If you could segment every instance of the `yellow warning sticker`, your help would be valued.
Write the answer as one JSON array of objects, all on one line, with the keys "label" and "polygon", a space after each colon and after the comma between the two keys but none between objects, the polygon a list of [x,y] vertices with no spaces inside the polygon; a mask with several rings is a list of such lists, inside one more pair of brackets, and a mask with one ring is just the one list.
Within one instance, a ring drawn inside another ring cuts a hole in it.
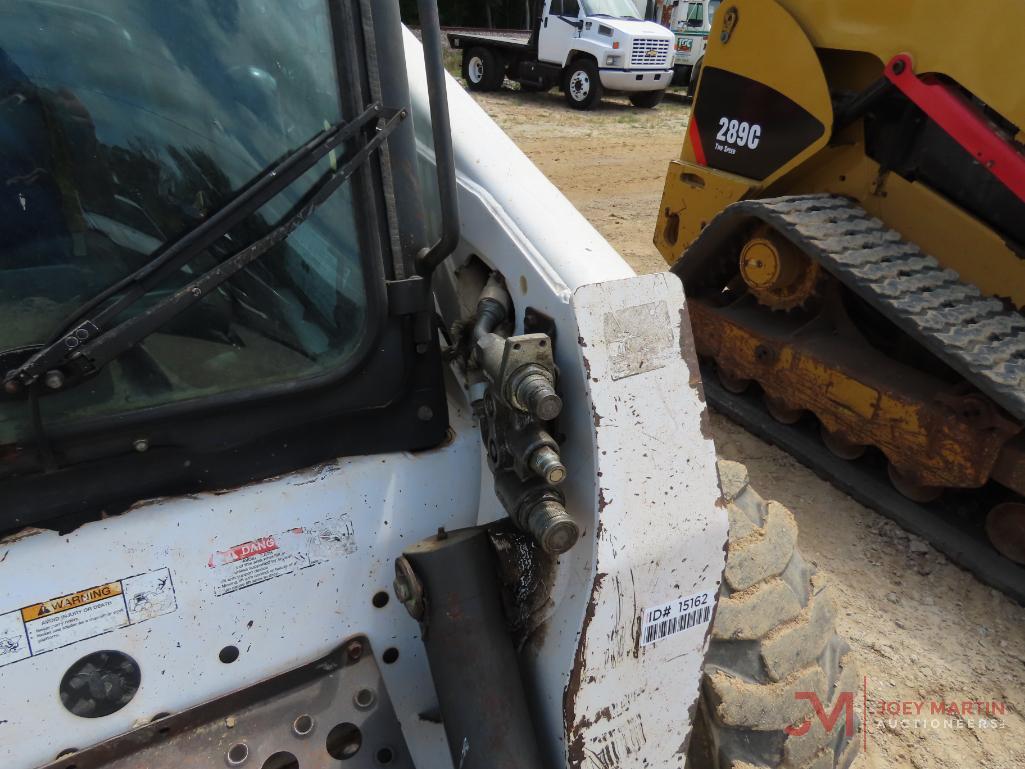
[{"label": "yellow warning sticker", "polygon": [[107,599],[122,594],[121,581],[101,585],[23,608],[21,610],[23,621],[28,622],[50,614],[55,614]]},{"label": "yellow warning sticker", "polygon": [[176,611],[177,603],[170,571],[167,567],[135,575],[5,612],[0,611],[0,667]]}]

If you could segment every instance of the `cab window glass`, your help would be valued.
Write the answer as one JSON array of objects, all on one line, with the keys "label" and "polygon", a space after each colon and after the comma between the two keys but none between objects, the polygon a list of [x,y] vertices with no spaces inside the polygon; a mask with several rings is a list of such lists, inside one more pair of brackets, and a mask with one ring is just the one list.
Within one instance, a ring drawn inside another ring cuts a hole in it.
[{"label": "cab window glass", "polygon": [[687,26],[700,28],[703,24],[704,19],[703,8],[703,4],[699,2],[692,2],[688,4],[687,19]]},{"label": "cab window glass", "polygon": [[[6,4],[0,29],[0,352],[46,345],[75,308],[149,261],[161,247],[195,227],[269,165],[342,118],[327,0],[248,0],[244,3],[209,0],[19,0]],[[366,296],[351,192],[346,185],[287,239],[78,388],[41,399],[42,416],[49,425],[318,375],[344,364],[359,346],[368,327]],[[132,312],[141,311],[273,229],[338,159],[331,156],[144,298]],[[0,445],[26,437],[29,413],[23,400],[0,402]]]},{"label": "cab window glass", "polygon": [[580,13],[580,6],[578,0],[564,0],[563,9],[563,14],[567,16],[578,17]]},{"label": "cab window glass", "polygon": [[563,15],[563,0],[551,0],[550,8],[549,11],[550,15]]}]

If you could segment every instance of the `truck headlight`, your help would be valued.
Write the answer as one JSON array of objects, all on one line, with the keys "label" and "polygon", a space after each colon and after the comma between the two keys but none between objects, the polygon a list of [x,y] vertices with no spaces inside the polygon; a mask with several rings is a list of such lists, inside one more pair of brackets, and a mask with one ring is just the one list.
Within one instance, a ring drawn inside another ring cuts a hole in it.
[{"label": "truck headlight", "polygon": [[613,55],[611,54],[606,56],[605,61],[605,65],[614,67],[620,65],[622,61],[622,55]]}]

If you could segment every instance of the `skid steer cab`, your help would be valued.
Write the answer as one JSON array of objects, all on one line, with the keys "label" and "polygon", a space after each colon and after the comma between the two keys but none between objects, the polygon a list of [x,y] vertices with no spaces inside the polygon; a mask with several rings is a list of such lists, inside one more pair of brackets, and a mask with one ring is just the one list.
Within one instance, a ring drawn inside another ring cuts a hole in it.
[{"label": "skid steer cab", "polygon": [[579,766],[678,767],[683,762],[723,566],[727,528],[679,281],[669,274],[638,277],[459,88],[446,92],[436,7],[420,2],[424,48],[400,24],[398,2],[361,0],[231,3],[25,0],[6,9],[0,31],[0,641],[0,763],[5,767],[237,767],[271,769],[326,767],[510,768]]}]

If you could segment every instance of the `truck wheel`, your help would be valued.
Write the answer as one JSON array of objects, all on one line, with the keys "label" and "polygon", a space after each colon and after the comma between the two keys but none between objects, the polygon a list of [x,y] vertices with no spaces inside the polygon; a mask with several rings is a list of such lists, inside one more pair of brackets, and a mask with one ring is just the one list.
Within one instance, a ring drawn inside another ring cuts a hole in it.
[{"label": "truck wheel", "polygon": [[630,94],[629,99],[633,106],[640,108],[651,109],[656,107],[663,101],[666,91],[664,90],[636,92]]},{"label": "truck wheel", "polygon": [[679,65],[674,67],[674,72],[671,84],[673,86],[681,87],[689,85],[690,77],[693,67],[686,65]]},{"label": "truck wheel", "polygon": [[505,75],[504,66],[495,53],[487,48],[475,47],[465,51],[463,56],[462,73],[469,89],[473,91],[493,91],[499,89],[504,81]]},{"label": "truck wheel", "polygon": [[703,56],[693,67],[691,71],[690,76],[687,95],[692,101],[695,97],[702,68],[703,64]]},{"label": "truck wheel", "polygon": [[569,105],[575,109],[584,110],[592,109],[600,103],[603,94],[603,90],[597,65],[592,59],[580,58],[569,64],[565,70],[563,85],[564,94]]},{"label": "truck wheel", "polygon": [[[688,769],[726,769],[742,766],[746,769],[845,769],[853,762],[859,747],[854,701],[844,693],[857,693],[861,683],[846,642],[835,633],[835,606],[823,580],[807,565],[796,548],[797,528],[791,512],[777,502],[765,501],[749,487],[746,468],[738,463],[721,461],[718,468],[729,515],[729,545],[727,563],[705,663],[700,700],[688,755]],[[839,704],[837,722],[827,731],[807,698],[798,700],[796,694],[814,691],[828,718]],[[804,725],[806,718],[810,726],[803,735],[788,734],[785,727]],[[848,731],[848,712],[852,720]]]}]

